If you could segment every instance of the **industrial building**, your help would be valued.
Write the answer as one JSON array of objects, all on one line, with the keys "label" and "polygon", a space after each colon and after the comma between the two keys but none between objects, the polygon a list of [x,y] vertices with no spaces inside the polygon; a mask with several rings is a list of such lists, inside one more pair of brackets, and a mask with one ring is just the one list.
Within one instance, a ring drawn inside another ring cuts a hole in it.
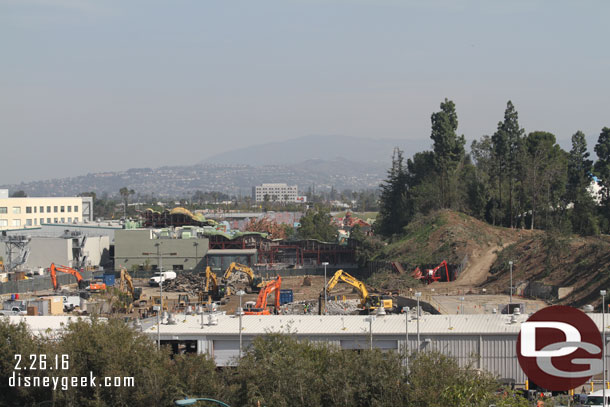
[{"label": "industrial building", "polygon": [[[49,267],[51,263],[54,263],[76,268],[91,266],[98,266],[110,263],[110,240],[108,236],[93,236],[89,237],[81,235],[77,233],[66,233],[55,237],[41,236],[28,237],[29,241],[27,246],[28,252],[24,263],[19,264],[21,269],[32,270]],[[0,244],[0,256],[7,260],[10,257],[7,252],[7,246]]]},{"label": "industrial building", "polygon": [[165,270],[190,270],[202,267],[203,258],[208,252],[209,242],[207,238],[201,236],[194,227],[184,227],[175,229],[171,228],[157,229],[127,229],[115,231],[115,268],[124,267],[131,271],[135,267],[139,269],[158,269],[162,267]]},{"label": "industrial building", "polygon": [[[328,344],[347,350],[369,349],[372,337],[373,347],[388,351],[403,351],[416,352],[437,351],[455,358],[461,366],[470,365],[477,369],[490,372],[500,379],[513,381],[518,385],[523,385],[527,379],[518,362],[516,354],[516,342],[522,323],[528,319],[528,315],[477,314],[473,315],[422,315],[418,323],[416,316],[394,315],[376,316],[372,322],[369,316],[328,316],[306,315],[254,316],[241,316],[242,350],[246,350],[257,336],[273,333],[286,333],[299,339]],[[240,316],[204,313],[200,315],[177,315],[172,318],[174,324],[168,324],[167,318],[162,321],[160,328],[161,343],[186,352],[206,353],[213,357],[218,366],[231,366],[239,355],[240,333]],[[34,333],[44,335],[59,333],[71,317],[53,316],[15,316],[9,318],[12,323],[25,322]],[[146,320],[140,329],[155,342],[158,337],[155,321]],[[602,333],[602,314],[588,314]]]},{"label": "industrial building", "polygon": [[[246,349],[255,337],[269,333],[286,333],[301,339],[331,344],[346,350],[369,349],[372,332],[373,347],[389,351],[437,351],[456,358],[461,367],[469,364],[475,368],[489,372],[501,379],[512,379],[518,384],[525,384],[526,377],[519,365],[516,354],[516,343],[522,322],[527,321],[528,315],[477,314],[473,315],[422,315],[418,323],[415,313],[408,318],[404,315],[376,316],[371,323],[369,316],[324,316],[310,315],[242,316],[242,349]],[[160,330],[161,343],[169,344],[211,355],[219,366],[228,366],[239,356],[239,317],[232,315],[176,316],[174,324],[162,323]],[[602,314],[588,314],[602,332]],[[156,324],[143,330],[153,339],[157,339]]]},{"label": "industrial building", "polygon": [[91,197],[9,197],[8,189],[0,189],[0,230],[8,230],[34,228],[46,224],[69,223],[93,220],[93,201]]}]

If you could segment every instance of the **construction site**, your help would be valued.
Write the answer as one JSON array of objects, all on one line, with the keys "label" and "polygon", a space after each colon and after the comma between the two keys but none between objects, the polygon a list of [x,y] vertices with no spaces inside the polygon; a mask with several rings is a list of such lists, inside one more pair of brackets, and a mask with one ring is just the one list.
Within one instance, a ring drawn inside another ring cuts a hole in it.
[{"label": "construction site", "polygon": [[[527,380],[517,362],[516,343],[521,323],[533,313],[551,304],[570,304],[591,313],[602,304],[581,287],[595,290],[593,276],[576,281],[561,280],[562,270],[553,270],[543,279],[535,278],[545,263],[538,245],[540,232],[492,227],[447,210],[423,222],[416,234],[382,248],[385,259],[370,262],[363,268],[354,262],[357,244],[349,239],[341,243],[310,240],[292,241],[273,240],[262,233],[223,230],[221,226],[181,210],[163,214],[148,213],[148,227],[114,230],[114,270],[73,266],[51,263],[39,273],[18,271],[29,255],[27,238],[4,237],[10,256],[11,279],[1,284],[4,290],[2,313],[14,321],[24,320],[35,333],[57,329],[57,322],[80,316],[97,316],[123,319],[161,346],[169,346],[173,353],[208,354],[218,366],[231,366],[259,335],[276,332],[289,334],[301,339],[329,343],[344,349],[376,349],[400,351],[435,350],[456,358],[461,366],[475,366],[522,388]],[[574,252],[567,251],[558,261],[568,269],[585,246],[577,240]],[[601,314],[589,314],[602,331]],[[602,264],[607,252],[598,251]]]}]

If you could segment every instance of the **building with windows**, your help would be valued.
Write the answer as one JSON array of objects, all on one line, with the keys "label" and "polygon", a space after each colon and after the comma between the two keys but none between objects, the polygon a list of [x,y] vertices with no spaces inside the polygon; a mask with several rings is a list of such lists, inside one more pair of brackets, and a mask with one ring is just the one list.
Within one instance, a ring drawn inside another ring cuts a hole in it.
[{"label": "building with windows", "polygon": [[8,189],[0,190],[0,230],[9,230],[33,228],[39,227],[45,224],[57,224],[61,223],[66,224],[84,222],[89,222],[93,220],[93,201],[91,197],[8,197]]},{"label": "building with windows", "polygon": [[263,202],[267,201],[274,202],[304,202],[303,197],[298,197],[298,189],[296,185],[290,186],[283,183],[275,183],[273,184],[263,184],[252,188],[252,199],[256,202]]}]

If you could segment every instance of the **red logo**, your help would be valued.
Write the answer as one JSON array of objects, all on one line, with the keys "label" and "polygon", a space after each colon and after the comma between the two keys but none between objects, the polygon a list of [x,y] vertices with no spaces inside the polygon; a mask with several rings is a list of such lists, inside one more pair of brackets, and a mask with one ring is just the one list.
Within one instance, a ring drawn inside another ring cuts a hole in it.
[{"label": "red logo", "polygon": [[586,314],[579,310],[568,306],[551,306],[537,312],[521,325],[521,329],[517,341],[517,352],[519,364],[530,381],[548,390],[563,391],[576,388],[584,384],[594,375],[602,372],[602,340],[598,327]]}]

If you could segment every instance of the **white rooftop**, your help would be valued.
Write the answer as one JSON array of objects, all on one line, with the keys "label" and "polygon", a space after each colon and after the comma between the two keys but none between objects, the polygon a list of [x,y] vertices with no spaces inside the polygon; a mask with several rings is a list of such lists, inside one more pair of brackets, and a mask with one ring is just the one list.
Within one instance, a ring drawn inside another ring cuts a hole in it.
[{"label": "white rooftop", "polygon": [[[340,316],[296,315],[265,315],[259,316],[243,315],[242,320],[242,334],[258,335],[268,333],[291,333],[309,335],[349,335],[369,333],[369,316],[350,315]],[[476,314],[478,315],[423,315],[420,320],[420,334],[510,334],[517,335],[520,329],[520,323],[527,319],[529,315],[520,315],[516,316],[518,323],[511,323],[511,315]],[[206,335],[213,334],[222,335],[226,334],[232,335],[238,332],[239,318],[234,315],[217,315],[217,324],[209,325],[207,313],[203,315],[203,328],[201,316],[179,314],[174,316],[177,323],[173,325],[161,324],[161,334],[174,335]],[[400,315],[376,316],[371,327],[376,334],[401,335],[405,334],[405,315]],[[409,333],[415,333],[417,320],[412,316],[409,321]],[[148,333],[156,332],[156,325],[144,331]]]}]

